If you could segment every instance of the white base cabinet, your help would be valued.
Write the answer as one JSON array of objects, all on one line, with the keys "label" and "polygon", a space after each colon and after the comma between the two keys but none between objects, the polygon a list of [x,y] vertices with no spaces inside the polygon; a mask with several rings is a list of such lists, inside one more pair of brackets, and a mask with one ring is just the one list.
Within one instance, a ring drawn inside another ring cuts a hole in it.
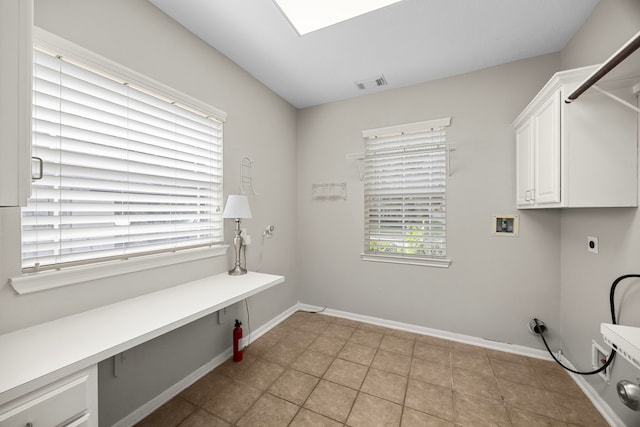
[{"label": "white base cabinet", "polygon": [[[516,204],[519,209],[538,208],[594,207],[637,207],[638,154],[637,139],[638,113],[598,92],[589,91],[569,105],[563,101],[597,66],[556,73],[513,123],[516,135]],[[618,96],[634,104],[636,100],[629,86],[611,90]]]},{"label": "white base cabinet", "polygon": [[75,427],[98,427],[97,396],[97,365],[88,368],[25,395],[19,398],[0,406],[0,427],[50,427],[54,426]]}]

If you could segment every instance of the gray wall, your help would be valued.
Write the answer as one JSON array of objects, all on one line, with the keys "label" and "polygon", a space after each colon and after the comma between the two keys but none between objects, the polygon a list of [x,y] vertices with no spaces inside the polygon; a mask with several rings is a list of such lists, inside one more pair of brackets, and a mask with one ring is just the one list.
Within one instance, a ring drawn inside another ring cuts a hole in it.
[{"label": "gray wall", "polygon": [[[640,28],[640,4],[633,0],[602,0],[589,21],[560,54],[547,55],[451,78],[297,111],[246,73],[143,0],[36,0],[36,25],[226,111],[225,140],[225,194],[238,193],[241,158],[248,156],[254,160],[254,175],[259,196],[251,199],[254,218],[244,223],[255,240],[248,253],[249,268],[257,268],[261,230],[270,222],[276,226],[275,238],[265,241],[263,271],[286,275],[286,283],[249,300],[253,329],[293,305],[297,300],[361,314],[537,348],[541,344],[525,330],[531,315],[543,318],[569,358],[579,367],[589,367],[591,339],[600,340],[599,323],[608,319],[606,297],[611,280],[620,274],[638,271],[640,220],[636,209],[602,209],[519,211],[515,209],[514,137],[511,122],[555,71],[601,61]],[[354,163],[345,159],[346,154],[364,150],[360,130],[447,116],[454,118],[447,137],[458,146],[453,155],[448,199],[450,268],[446,269],[364,262],[360,260],[363,242],[363,189]],[[222,271],[232,262],[230,256],[17,297],[6,280],[20,271],[19,209],[0,209],[0,334]],[[229,326],[220,327],[211,316],[138,347],[130,352],[132,362],[118,379],[112,377],[110,360],[100,364],[100,423],[109,426],[224,350],[230,343]],[[520,214],[519,238],[492,237],[489,228],[492,214]],[[348,182],[347,201],[312,202],[311,184]],[[640,289],[624,286],[621,321],[626,324],[640,324]],[[636,425],[640,419],[617,402],[613,388],[596,379],[591,382],[628,425]],[[613,385],[620,378],[633,379],[638,372],[620,359],[613,370]],[[584,246],[587,234],[600,237],[600,255],[588,255]],[[234,306],[231,314],[244,317],[244,307]],[[226,236],[230,240],[232,225],[227,223]]]},{"label": "gray wall", "polygon": [[[285,275],[286,283],[250,299],[252,329],[256,328],[298,302],[294,253],[296,221],[296,149],[295,132],[296,110],[226,58],[189,33],[145,0],[35,0],[35,21],[36,25],[227,112],[228,119],[225,125],[225,194],[237,194],[239,190],[240,160],[247,155],[255,161],[253,171],[259,196],[250,198],[253,219],[243,222],[254,241],[248,252],[249,269],[257,268],[262,230],[268,223],[276,226],[274,237],[265,241],[262,271]],[[231,264],[231,256],[195,262],[22,296],[17,296],[6,280],[20,271],[20,222],[18,209],[0,209],[0,333],[6,332],[227,270]],[[110,360],[100,365],[100,425],[110,425],[231,346],[231,324],[220,327],[211,317],[135,349],[130,372],[115,379],[109,375]],[[227,242],[231,241],[233,224],[227,222],[225,232]],[[244,317],[244,305],[231,309]],[[209,331],[204,339],[201,330]]]},{"label": "gray wall", "polygon": [[[559,54],[552,54],[450,78],[301,110],[298,122],[298,205],[299,214],[298,257],[302,301],[311,304],[504,342],[539,348],[542,344],[527,331],[528,320],[534,315],[543,318],[554,328],[560,325],[560,213],[556,210],[532,212],[515,210],[515,164],[514,133],[511,123],[560,65]],[[458,146],[452,157],[452,175],[448,182],[448,250],[452,263],[449,269],[368,262],[359,259],[363,248],[363,188],[354,162],[345,160],[345,154],[364,151],[361,130],[443,117],[453,117],[446,138]],[[311,200],[311,184],[347,182],[347,201],[317,202]],[[516,238],[491,236],[491,217],[497,214],[520,214],[520,236]]]},{"label": "gray wall", "polygon": [[[588,370],[591,364],[591,343],[593,339],[603,345],[599,330],[601,322],[610,322],[608,298],[611,283],[618,276],[630,273],[640,273],[640,216],[638,209],[620,208],[616,209],[564,209],[561,214],[561,332],[565,354],[579,369]],[[640,2],[633,0],[602,0],[589,19],[561,53],[561,67],[565,69],[602,62],[606,59],[640,29]],[[605,399],[609,405],[623,420],[627,426],[640,425],[640,413],[634,412],[622,405],[615,392],[615,384],[622,379],[634,380],[639,374],[638,370],[620,356],[613,367],[610,385],[597,376],[586,377],[589,382]],[[640,326],[640,280],[628,279],[618,286],[616,302],[620,324]],[[588,253],[586,249],[587,236],[599,237],[599,255]],[[620,66],[627,66],[630,62],[636,64],[636,70],[640,70],[640,52],[637,52]]]}]

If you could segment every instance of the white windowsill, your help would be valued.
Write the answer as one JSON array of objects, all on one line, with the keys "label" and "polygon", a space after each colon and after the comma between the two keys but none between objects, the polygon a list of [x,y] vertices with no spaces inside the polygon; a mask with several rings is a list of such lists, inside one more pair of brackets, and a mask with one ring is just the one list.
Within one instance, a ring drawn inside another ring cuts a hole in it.
[{"label": "white windowsill", "polygon": [[202,259],[226,255],[228,245],[215,246],[133,258],[84,266],[70,267],[63,269],[30,273],[10,278],[10,283],[16,292],[20,295],[96,280],[141,271]]},{"label": "white windowsill", "polygon": [[450,259],[437,258],[417,257],[386,255],[382,255],[366,254],[362,253],[361,256],[362,260],[367,261],[401,264],[423,266],[443,268],[448,268],[451,263]]}]

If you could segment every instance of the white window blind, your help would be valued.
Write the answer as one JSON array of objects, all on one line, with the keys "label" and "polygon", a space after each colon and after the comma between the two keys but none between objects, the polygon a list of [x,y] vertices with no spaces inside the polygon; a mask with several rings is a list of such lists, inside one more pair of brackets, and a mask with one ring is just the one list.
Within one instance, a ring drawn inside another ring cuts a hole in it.
[{"label": "white window blind", "polygon": [[386,256],[399,262],[403,260],[420,258],[425,259],[446,257],[447,252],[446,241],[446,197],[448,149],[446,143],[445,129],[450,119],[436,120],[362,132],[365,137],[364,178],[365,238],[363,259],[367,256]]},{"label": "white window blind", "polygon": [[222,150],[223,124],[221,120],[153,94],[148,88],[137,88],[102,73],[36,49],[34,57],[33,155],[43,159],[43,178],[33,182],[32,195],[22,213],[22,249],[23,271],[54,268],[222,243]]}]

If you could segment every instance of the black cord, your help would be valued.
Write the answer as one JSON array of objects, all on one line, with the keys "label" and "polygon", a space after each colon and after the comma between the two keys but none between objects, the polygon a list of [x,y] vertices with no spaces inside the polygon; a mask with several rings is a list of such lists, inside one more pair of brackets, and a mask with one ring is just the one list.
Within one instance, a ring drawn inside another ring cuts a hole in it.
[{"label": "black cord", "polygon": [[315,314],[321,313],[325,311],[327,307],[326,304],[322,309],[314,311],[303,310],[299,310],[306,313]]},{"label": "black cord", "polygon": [[249,346],[250,345],[251,331],[250,319],[250,315],[247,298],[244,299],[244,300],[247,313],[247,326],[248,330],[247,341],[245,348]]},{"label": "black cord", "polygon": [[[613,361],[616,353],[613,349],[609,358],[601,367],[596,370],[592,371],[584,372],[575,370],[568,367],[561,362],[553,353],[549,347],[542,333],[538,335],[540,335],[547,350],[554,360],[557,363],[563,368],[568,371],[576,374],[583,375],[593,375],[603,371],[608,368]],[[537,328],[541,331],[538,319],[534,318],[535,323]]]},{"label": "black cord", "polygon": [[[609,359],[599,368],[597,370],[585,372],[575,370],[568,367],[559,361],[550,349],[543,334],[543,329],[538,322],[538,319],[534,318],[533,321],[535,322],[537,330],[540,331],[539,335],[542,339],[545,346],[549,353],[556,362],[567,371],[580,375],[591,375],[599,373],[608,368],[614,360],[616,355],[616,350],[612,349]],[[640,274],[629,274],[618,277],[612,284],[610,290],[609,300],[612,324],[617,324],[615,313],[615,303],[614,301],[615,291],[619,283],[623,280],[629,278],[639,278]]]}]

